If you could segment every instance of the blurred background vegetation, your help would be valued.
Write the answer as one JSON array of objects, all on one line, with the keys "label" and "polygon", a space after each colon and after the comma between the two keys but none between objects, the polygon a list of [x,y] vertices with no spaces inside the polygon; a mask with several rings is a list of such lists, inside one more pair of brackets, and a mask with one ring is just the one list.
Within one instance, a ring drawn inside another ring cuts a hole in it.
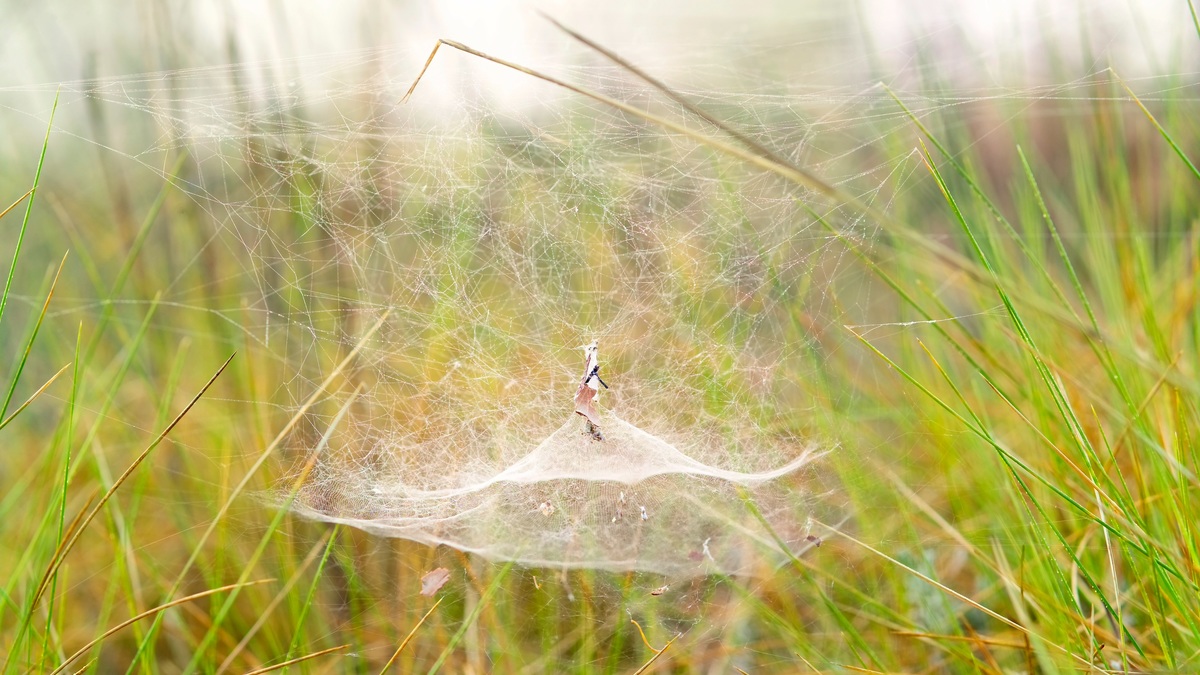
[{"label": "blurred background vegetation", "polygon": [[[778,2],[749,7],[680,4],[546,7],[548,12],[620,53],[769,151],[756,165],[720,149],[746,146],[515,4],[373,5],[144,3],[119,8],[61,3],[8,9],[0,90],[0,202],[0,274],[8,274],[0,320],[0,516],[0,648],[6,672],[76,672],[245,672],[289,662],[304,672],[380,672],[404,672],[730,672],[1188,672],[1200,667],[1197,466],[1200,131],[1195,116],[1200,28],[1188,2],[934,5],[874,1],[833,9]],[[559,423],[545,413],[568,390],[585,330],[600,325],[614,346],[611,365],[644,400],[639,425],[667,415],[835,448],[796,488],[824,524],[817,549],[751,577],[690,579],[530,568],[303,521],[264,505],[261,495],[300,466],[356,386],[376,392],[359,418],[406,425],[420,438],[485,443],[488,430],[464,419],[481,411],[539,436]],[[398,103],[438,37],[453,38],[688,125],[685,134],[446,48],[409,104]],[[418,596],[421,575],[441,565],[453,575],[437,599]],[[693,255],[638,257],[649,231]],[[394,312],[377,334],[364,338],[385,309]],[[821,178],[797,182],[792,165]]]}]

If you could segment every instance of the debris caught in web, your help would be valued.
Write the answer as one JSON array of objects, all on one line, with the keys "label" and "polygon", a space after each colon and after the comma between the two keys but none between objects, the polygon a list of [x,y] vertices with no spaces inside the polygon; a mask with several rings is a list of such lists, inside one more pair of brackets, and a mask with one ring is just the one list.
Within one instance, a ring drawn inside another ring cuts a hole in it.
[{"label": "debris caught in web", "polygon": [[603,441],[604,437],[600,429],[601,425],[598,412],[595,405],[601,385],[608,390],[608,385],[599,377],[598,342],[594,340],[591,344],[582,347],[585,354],[585,362],[582,379],[574,399],[576,413],[585,417],[585,432],[596,440]]},{"label": "debris caught in web", "polygon": [[450,575],[449,571],[445,568],[440,567],[426,573],[420,578],[421,586],[420,595],[428,597],[431,597],[449,581]]}]

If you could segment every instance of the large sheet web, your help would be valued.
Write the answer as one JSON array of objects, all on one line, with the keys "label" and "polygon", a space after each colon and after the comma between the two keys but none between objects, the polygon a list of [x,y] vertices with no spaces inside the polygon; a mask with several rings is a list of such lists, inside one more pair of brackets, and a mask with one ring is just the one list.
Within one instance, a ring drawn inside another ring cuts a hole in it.
[{"label": "large sheet web", "polygon": [[[780,561],[812,543],[801,493],[770,484],[805,467],[815,456],[808,448],[782,466],[759,472],[740,472],[704,464],[668,442],[610,414],[599,413],[593,408],[589,415],[572,418],[514,462],[483,478],[477,473],[446,477],[446,488],[420,489],[409,485],[402,467],[362,474],[337,464],[325,468],[315,479],[305,481],[290,507],[307,518],[351,525],[382,536],[400,537],[434,545],[445,544],[496,559],[513,559],[534,565],[650,571],[677,577],[705,573],[752,573],[763,569],[764,560]],[[589,346],[581,391],[592,378],[596,346]]]}]

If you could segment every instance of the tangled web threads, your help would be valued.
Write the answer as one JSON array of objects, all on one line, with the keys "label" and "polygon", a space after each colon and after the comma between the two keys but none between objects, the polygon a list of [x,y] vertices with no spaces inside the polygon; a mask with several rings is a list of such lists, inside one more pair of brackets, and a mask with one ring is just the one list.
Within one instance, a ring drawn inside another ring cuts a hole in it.
[{"label": "tangled web threads", "polygon": [[[798,189],[696,143],[695,139],[581,101],[501,115],[467,98],[460,115],[432,121],[394,103],[401,93],[354,80],[357,64],[324,63],[336,86],[300,90],[267,89],[249,97],[216,71],[180,72],[171,85],[155,80],[99,82],[72,95],[127,110],[172,133],[129,145],[124,156],[157,172],[186,147],[179,176],[166,175],[187,200],[185,213],[207,227],[183,248],[164,296],[178,312],[200,312],[243,337],[281,420],[301,416],[286,453],[301,469],[282,478],[276,501],[309,518],[536,565],[691,574],[752,571],[804,546],[808,519],[826,498],[807,442],[826,431],[820,407],[855,395],[824,386],[841,374],[830,362],[846,312],[865,313],[853,275],[843,275],[847,238],[870,242],[869,227],[832,209],[816,219]],[[846,172],[839,161],[879,132],[856,121],[839,123],[839,134],[823,134],[791,108],[812,105],[818,120],[861,98],[836,99],[750,97],[730,111],[755,137],[769,138],[869,201],[889,199],[883,186],[912,170],[907,159]],[[598,336],[605,353],[597,441],[580,415],[578,344]],[[358,350],[340,383],[358,391],[353,401],[331,397],[302,406],[349,351]],[[627,98],[642,96],[620,73],[586,68],[575,75],[605,91]],[[378,333],[359,349],[364,330],[386,314]],[[854,118],[887,126],[895,111]],[[830,290],[846,276],[845,296]]]},{"label": "tangled web threads", "polygon": [[[676,576],[710,573],[753,573],[766,560],[793,554],[806,544],[807,523],[798,494],[771,483],[805,468],[816,456],[809,447],[785,464],[765,471],[741,472],[704,464],[670,443],[611,414],[597,412],[590,400],[586,421],[574,416],[516,461],[488,475],[486,466],[445,478],[443,488],[420,488],[407,483],[402,467],[355,473],[336,466],[325,466],[301,488],[290,508],[309,519],[350,525],[381,536],[399,537],[432,545],[444,544],[492,558],[545,566],[647,571]],[[588,345],[581,395],[597,377],[596,344]],[[393,454],[397,448],[377,448]]]}]

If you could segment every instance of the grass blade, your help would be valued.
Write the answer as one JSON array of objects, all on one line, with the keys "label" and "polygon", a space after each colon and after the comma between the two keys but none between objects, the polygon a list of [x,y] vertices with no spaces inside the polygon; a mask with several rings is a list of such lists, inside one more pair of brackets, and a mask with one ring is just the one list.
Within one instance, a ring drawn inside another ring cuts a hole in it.
[{"label": "grass blade", "polygon": [[1198,17],[1195,2],[1195,0],[1188,0],[1189,12],[1198,37],[1200,37],[1200,17]]},{"label": "grass blade", "polygon": [[1194,176],[1200,181],[1200,171],[1183,150],[1168,131],[1164,128],[1136,94],[1132,90],[1125,81],[1114,72],[1114,76],[1159,133],[1170,146],[1177,156],[1183,161]]},{"label": "grass blade", "polygon": [[254,625],[250,628],[217,668],[216,673],[220,675],[228,669],[262,627],[298,581],[300,577],[318,557],[322,550],[329,551],[328,544],[332,536],[337,531],[333,529],[326,533],[312,548],[293,574],[281,588],[271,602],[260,614]]},{"label": "grass blade", "polygon": [[0,219],[2,219],[22,202],[33,194],[35,188],[32,188],[2,211],[0,211]]},{"label": "grass blade", "polygon": [[53,279],[51,286],[27,342],[11,381],[7,392],[3,401],[0,405],[0,418],[4,418],[12,399],[19,381],[45,317],[47,310],[52,299],[68,255],[64,254]]},{"label": "grass blade", "polygon": [[72,662],[105,639],[126,627],[148,617],[156,615],[169,608],[229,590],[271,582],[272,578],[258,581],[238,583],[204,591],[171,601],[141,613],[124,621],[111,628],[81,648],[70,656],[50,674],[54,675],[60,673]]},{"label": "grass blade", "polygon": [[26,408],[54,383],[59,376],[72,366],[72,364],[66,364],[34,392],[7,417],[0,421],[0,430],[9,424]]},{"label": "grass blade", "polygon": [[348,648],[348,643],[338,646],[322,650],[289,660],[270,666],[250,671],[245,675],[259,675],[281,669],[321,656]]},{"label": "grass blade", "polygon": [[392,665],[409,642],[413,638],[417,631],[424,623],[433,612],[440,605],[444,598],[442,597],[425,613],[404,639],[380,671],[380,675],[384,675]]},{"label": "grass blade", "polygon": [[[48,145],[50,133],[58,103],[59,97],[56,93],[35,173],[33,185],[27,194],[26,209],[18,235],[12,260],[3,291],[0,295],[0,322],[2,322],[17,264],[32,211],[37,189],[40,183],[40,178]],[[4,211],[5,215],[12,207]]]},{"label": "grass blade", "polygon": [[462,624],[446,645],[444,649],[430,669],[427,675],[435,675],[440,669],[463,638],[470,627],[477,619],[499,589],[500,585],[514,565],[516,561],[510,561],[500,570],[488,586],[471,613],[463,620]]}]

